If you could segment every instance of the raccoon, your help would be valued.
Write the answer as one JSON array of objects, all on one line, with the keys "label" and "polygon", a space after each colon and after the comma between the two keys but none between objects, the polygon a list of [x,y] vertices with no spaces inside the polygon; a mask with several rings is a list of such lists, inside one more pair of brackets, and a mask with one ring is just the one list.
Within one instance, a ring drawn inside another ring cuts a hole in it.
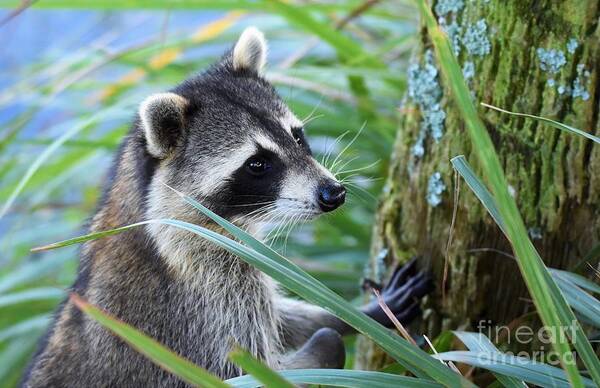
[{"label": "raccoon", "polygon": [[[188,206],[169,186],[194,197],[215,212],[259,236],[264,222],[280,222],[290,217],[311,219],[342,206],[347,195],[343,185],[312,157],[301,120],[294,115],[262,75],[268,49],[263,34],[252,26],[244,31],[232,49],[206,71],[187,80],[170,91],[151,95],[141,105],[133,126],[121,145],[97,211],[91,221],[90,232],[110,229],[146,219],[173,218],[219,230],[215,224]],[[162,225],[154,224],[83,244],[78,275],[71,290],[224,380],[244,373],[226,358],[235,343],[276,369],[343,367],[345,352],[341,336],[354,331],[345,322],[321,308],[283,295],[272,279],[230,253],[186,231]],[[185,387],[185,382],[157,366],[80,311],[67,299],[61,304],[22,381],[23,387]],[[429,280],[411,264],[395,272],[383,293],[386,302],[400,321],[406,322],[418,313],[418,299],[428,291]],[[368,316],[389,327],[391,323],[375,301],[361,308]]]}]

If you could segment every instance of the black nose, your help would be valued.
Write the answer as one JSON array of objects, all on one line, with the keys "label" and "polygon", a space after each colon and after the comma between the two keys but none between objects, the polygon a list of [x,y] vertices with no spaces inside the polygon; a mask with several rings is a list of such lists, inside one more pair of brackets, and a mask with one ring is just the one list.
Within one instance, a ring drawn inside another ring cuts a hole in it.
[{"label": "black nose", "polygon": [[320,207],[322,211],[327,212],[332,211],[342,205],[345,201],[346,190],[345,190],[344,186],[339,183],[334,181],[331,181],[320,185],[318,195],[318,202]]}]

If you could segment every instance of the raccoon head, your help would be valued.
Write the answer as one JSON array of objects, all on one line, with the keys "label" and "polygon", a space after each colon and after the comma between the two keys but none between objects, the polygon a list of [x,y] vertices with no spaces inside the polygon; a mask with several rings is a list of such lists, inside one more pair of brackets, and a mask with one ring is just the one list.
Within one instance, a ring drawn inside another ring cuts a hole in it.
[{"label": "raccoon head", "polygon": [[[172,218],[198,223],[207,221],[162,183],[166,184],[193,197],[218,214],[253,231],[265,221],[281,222],[290,218],[310,219],[339,207],[345,200],[345,188],[331,173],[314,159],[305,137],[303,124],[290,110],[261,74],[266,61],[267,46],[262,33],[253,27],[244,31],[232,50],[205,72],[185,81],[170,92],[151,95],[140,106],[139,115],[147,152],[158,162],[147,196],[147,218]],[[164,256],[172,256],[174,252],[183,253],[191,248],[188,233],[153,225],[150,230]]]}]

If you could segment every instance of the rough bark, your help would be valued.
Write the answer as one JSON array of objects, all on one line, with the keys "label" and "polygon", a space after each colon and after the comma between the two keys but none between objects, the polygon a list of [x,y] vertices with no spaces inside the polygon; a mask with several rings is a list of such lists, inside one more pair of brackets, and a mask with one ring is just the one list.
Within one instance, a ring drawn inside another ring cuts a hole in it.
[{"label": "rough bark", "polygon": [[[367,277],[383,277],[393,262],[402,262],[413,255],[419,255],[423,266],[432,266],[437,290],[426,300],[423,320],[412,331],[434,338],[443,330],[460,328],[474,330],[481,319],[496,324],[506,324],[518,318],[535,320],[535,311],[515,262],[499,252],[512,253],[509,244],[466,185],[462,182],[452,243],[449,250],[450,263],[444,298],[441,293],[445,252],[453,213],[455,181],[449,158],[463,153],[474,166],[476,161],[460,115],[450,98],[441,76],[431,69],[437,68],[426,33],[423,28],[414,66],[409,70],[409,91],[400,108],[400,123],[388,178],[378,213]],[[485,102],[510,110],[545,116],[598,135],[600,131],[598,116],[600,101],[600,7],[597,1],[564,0],[526,1],[518,0],[460,1],[440,0],[431,5],[452,40],[476,103]],[[532,120],[505,115],[480,107],[480,112],[499,154],[508,180],[535,245],[549,267],[572,268],[600,241],[600,147],[587,140],[557,130]],[[369,341],[360,339],[357,352],[357,362],[361,368],[376,369],[391,361]],[[439,103],[446,117],[435,106]],[[390,253],[382,260],[384,249]]]}]

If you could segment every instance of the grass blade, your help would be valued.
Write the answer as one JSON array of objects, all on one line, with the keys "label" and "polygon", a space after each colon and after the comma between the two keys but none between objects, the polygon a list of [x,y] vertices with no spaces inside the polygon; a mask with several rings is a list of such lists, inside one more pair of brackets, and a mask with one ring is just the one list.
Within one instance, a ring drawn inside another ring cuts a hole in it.
[{"label": "grass blade", "polygon": [[572,272],[555,269],[549,269],[553,276],[558,275],[582,288],[595,293],[600,293],[600,286],[592,281],[580,275],[576,274]]},{"label": "grass blade", "polygon": [[72,255],[61,255],[50,258],[46,258],[42,260],[25,264],[16,270],[7,274],[0,279],[0,294],[19,286],[36,280],[49,273],[55,272],[69,261],[73,260]]},{"label": "grass blade", "polygon": [[482,106],[504,113],[515,116],[520,117],[524,117],[534,119],[541,122],[549,124],[551,126],[569,133],[576,134],[582,136],[595,142],[600,144],[600,138],[591,134],[581,130],[553,120],[539,116],[529,114],[513,112],[504,109],[485,103],[481,103]]},{"label": "grass blade", "polygon": [[0,308],[16,304],[42,300],[53,299],[57,300],[63,298],[65,294],[62,289],[49,287],[45,287],[41,288],[33,288],[22,291],[4,295],[0,295]]},{"label": "grass blade", "polygon": [[266,387],[285,388],[294,388],[294,385],[288,381],[282,376],[254,357],[250,353],[240,348],[238,348],[229,353],[229,359],[234,363],[239,366],[247,373],[253,376]]},{"label": "grass blade", "polygon": [[[527,358],[518,357],[502,353],[473,352],[469,351],[451,351],[433,356],[444,361],[450,361],[463,363],[520,379],[532,384],[544,387],[569,388],[572,386],[566,373],[561,369],[545,364],[533,361]],[[589,387],[597,387],[594,382],[586,378],[582,378],[582,386]]]},{"label": "grass blade", "polygon": [[151,223],[153,221],[143,221],[140,222],[117,228],[105,231],[96,232],[55,243],[33,248],[32,247],[31,252],[40,252],[64,247],[81,243],[117,234],[133,228]]},{"label": "grass blade", "polygon": [[485,186],[474,172],[464,156],[460,155],[450,159],[453,166],[461,175],[469,187],[481,202],[505,235],[507,234],[502,217],[491,194]]},{"label": "grass blade", "polygon": [[[465,345],[469,350],[473,352],[494,353],[498,353],[499,351],[487,337],[481,333],[473,333],[461,331],[454,331],[454,333]],[[522,380],[502,374],[497,373],[493,373],[500,383],[505,387],[522,388],[527,387]]]},{"label": "grass blade", "polygon": [[559,275],[553,273],[553,277],[564,294],[570,306],[576,311],[587,319],[593,325],[600,328],[600,302],[573,283]]},{"label": "grass blade", "polygon": [[42,315],[38,315],[17,323],[4,329],[0,331],[0,343],[19,336],[25,335],[29,335],[36,331],[41,331],[47,327],[50,322],[51,318],[47,313]]},{"label": "grass blade", "polygon": [[81,310],[95,320],[100,324],[110,330],[139,352],[147,357],[162,368],[178,376],[193,386],[213,388],[224,388],[230,386],[213,375],[189,361],[177,355],[160,344],[156,341],[133,328],[109,315],[98,308],[88,303],[75,294],[71,294],[70,300]]},{"label": "grass blade", "polygon": [[[292,370],[280,371],[279,373],[290,381],[297,384],[311,384],[342,387],[359,388],[369,387],[374,388],[395,388],[399,387],[414,388],[429,388],[440,387],[441,385],[421,379],[380,372],[337,369],[302,369],[298,370]],[[262,385],[251,376],[242,376],[225,381],[237,388],[256,388]]]}]

